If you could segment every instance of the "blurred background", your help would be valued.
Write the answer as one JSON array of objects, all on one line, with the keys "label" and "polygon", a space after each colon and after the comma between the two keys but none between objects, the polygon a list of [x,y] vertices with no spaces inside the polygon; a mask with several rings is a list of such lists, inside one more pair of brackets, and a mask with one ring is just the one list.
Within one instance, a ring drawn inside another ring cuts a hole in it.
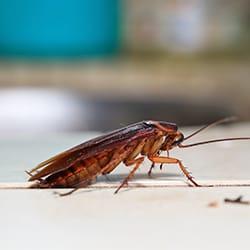
[{"label": "blurred background", "polygon": [[98,131],[106,131],[145,119],[163,120],[174,122],[182,126],[203,124],[226,116],[237,115],[243,121],[250,120],[250,59],[250,0],[234,0],[136,0],[59,0],[50,1],[14,0],[0,0],[0,134],[64,132],[93,130]]}]

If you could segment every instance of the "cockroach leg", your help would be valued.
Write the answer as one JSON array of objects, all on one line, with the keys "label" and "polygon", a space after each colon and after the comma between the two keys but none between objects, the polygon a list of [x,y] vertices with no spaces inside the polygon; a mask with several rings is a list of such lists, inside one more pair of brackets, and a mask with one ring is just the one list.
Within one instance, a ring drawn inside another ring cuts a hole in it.
[{"label": "cockroach leg", "polygon": [[62,193],[55,191],[54,194],[59,196],[61,197],[70,195],[76,191],[80,189],[88,186],[94,182],[95,178],[91,179],[93,180],[84,180],[76,185],[72,187],[74,188],[73,189],[67,192],[63,193]]},{"label": "cockroach leg", "polygon": [[125,165],[129,166],[135,164],[134,168],[132,170],[129,174],[123,181],[119,187],[118,187],[114,193],[114,194],[118,193],[118,192],[124,185],[128,184],[128,181],[132,178],[134,174],[141,164],[143,162],[144,158],[145,157],[138,157],[140,158],[129,160],[131,161],[127,161],[126,160]]},{"label": "cockroach leg", "polygon": [[155,165],[155,163],[152,163],[150,168],[148,172],[148,176],[151,177],[151,174],[153,169]]},{"label": "cockroach leg", "polygon": [[79,189],[81,188],[75,188],[67,192],[63,193],[57,192],[58,191],[53,192],[54,194],[60,196],[61,197],[70,195]]},{"label": "cockroach leg", "polygon": [[200,186],[194,179],[194,178],[184,165],[182,163],[179,159],[167,157],[156,156],[152,156],[148,159],[155,163],[159,163],[178,164],[180,169],[190,182],[192,182],[194,186]]},{"label": "cockroach leg", "polygon": [[[155,164],[156,163],[152,162],[151,166],[148,172],[148,176],[151,177],[151,175],[152,171],[155,166]],[[159,156],[160,154],[160,150],[159,153],[158,151],[156,155]],[[161,171],[162,169],[162,165],[164,164],[161,164],[160,167]]]}]

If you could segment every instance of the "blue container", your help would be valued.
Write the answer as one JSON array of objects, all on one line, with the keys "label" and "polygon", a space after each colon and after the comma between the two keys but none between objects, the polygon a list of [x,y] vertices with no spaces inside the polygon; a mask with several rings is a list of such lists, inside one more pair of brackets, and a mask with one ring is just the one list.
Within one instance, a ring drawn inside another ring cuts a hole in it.
[{"label": "blue container", "polygon": [[11,56],[47,56],[51,57],[66,56],[97,56],[111,54],[115,53],[119,45],[119,22],[120,0],[0,0],[0,55]]}]

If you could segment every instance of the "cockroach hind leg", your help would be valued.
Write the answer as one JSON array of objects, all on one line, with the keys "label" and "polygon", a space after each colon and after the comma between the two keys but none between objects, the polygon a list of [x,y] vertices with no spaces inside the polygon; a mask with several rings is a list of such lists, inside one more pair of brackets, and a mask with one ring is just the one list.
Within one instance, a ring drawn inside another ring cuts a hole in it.
[{"label": "cockroach hind leg", "polygon": [[96,182],[96,177],[90,180],[85,181],[87,180],[85,180],[79,183],[73,187],[72,187],[73,189],[67,192],[63,193],[56,191],[54,191],[54,194],[60,196],[60,197],[67,196],[72,194],[78,190],[82,188],[84,188]]},{"label": "cockroach hind leg", "polygon": [[75,188],[67,192],[62,193],[57,191],[54,191],[53,194],[56,195],[60,196],[61,197],[70,195],[79,189],[81,188]]}]

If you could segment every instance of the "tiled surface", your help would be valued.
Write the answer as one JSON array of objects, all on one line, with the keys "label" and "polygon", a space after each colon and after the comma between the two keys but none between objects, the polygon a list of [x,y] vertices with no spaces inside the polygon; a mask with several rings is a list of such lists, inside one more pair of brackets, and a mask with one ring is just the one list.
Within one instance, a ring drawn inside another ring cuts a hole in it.
[{"label": "tiled surface", "polygon": [[[0,211],[0,249],[144,249],[249,249],[249,233],[250,206],[245,205],[227,204],[223,203],[224,198],[235,198],[242,194],[246,200],[250,200],[250,187],[198,188],[173,187],[169,188],[147,188],[125,189],[117,195],[113,195],[113,189],[93,189],[81,190],[70,196],[62,198],[55,196],[51,190],[0,190],[0,198],[1,202]],[[185,164],[198,179],[250,179],[249,156],[249,148],[250,142],[244,142],[232,142],[204,146],[182,150],[175,150],[172,154],[182,159]],[[71,135],[56,135],[38,138],[25,136],[21,138],[6,138],[0,141],[1,154],[0,161],[1,181],[25,181],[24,170],[30,168],[40,161],[85,139],[90,138],[94,134],[73,134]],[[196,140],[228,136],[250,135],[250,125],[212,129],[199,136]],[[154,175],[159,179],[179,180],[183,178],[175,166],[165,166],[163,173]],[[111,178],[117,179],[121,178],[120,174],[129,170],[124,167],[120,166]],[[149,164],[145,163],[136,178],[145,178]],[[207,205],[216,201],[217,207],[211,207]],[[190,129],[184,131],[188,133]]]}]

